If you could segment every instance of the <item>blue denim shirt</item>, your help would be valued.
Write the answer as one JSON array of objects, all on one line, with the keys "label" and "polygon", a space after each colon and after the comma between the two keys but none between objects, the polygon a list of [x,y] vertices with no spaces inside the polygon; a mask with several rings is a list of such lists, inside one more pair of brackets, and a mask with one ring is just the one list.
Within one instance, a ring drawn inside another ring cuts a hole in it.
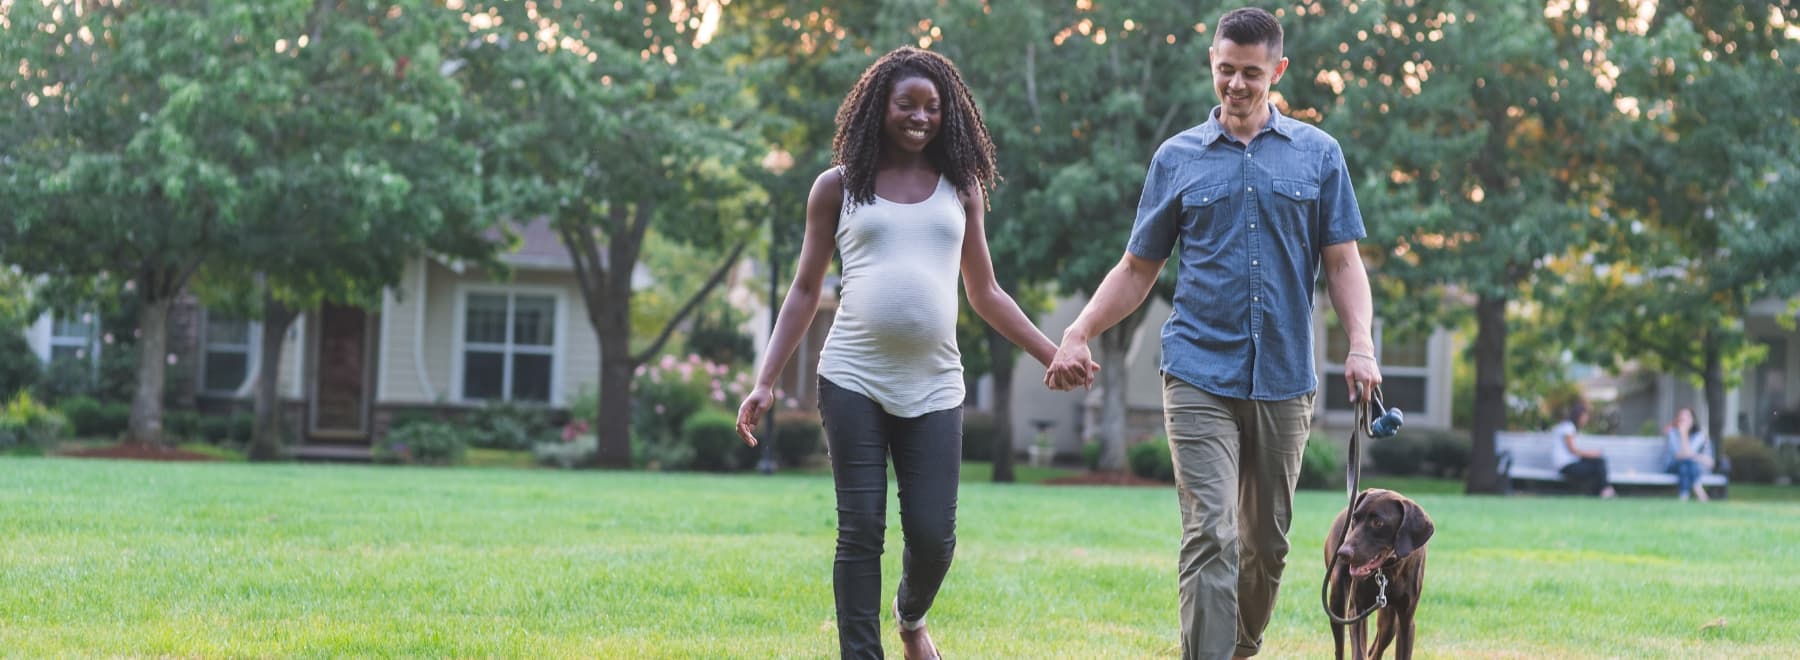
[{"label": "blue denim shirt", "polygon": [[1178,278],[1172,314],[1162,329],[1162,371],[1221,397],[1273,401],[1296,397],[1316,390],[1312,317],[1314,286],[1324,246],[1364,238],[1365,229],[1338,141],[1317,128],[1282,115],[1271,106],[1271,119],[1247,146],[1223,129],[1216,106],[1206,121],[1163,142],[1150,165],[1127,250],[1138,257],[1158,261],[1170,258],[1179,238]]}]

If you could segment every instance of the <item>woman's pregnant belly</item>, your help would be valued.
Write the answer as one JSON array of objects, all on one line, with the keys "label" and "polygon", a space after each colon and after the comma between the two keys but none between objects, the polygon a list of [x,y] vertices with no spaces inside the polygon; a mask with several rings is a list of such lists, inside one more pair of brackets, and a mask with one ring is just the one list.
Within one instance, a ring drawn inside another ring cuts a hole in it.
[{"label": "woman's pregnant belly", "polygon": [[911,268],[880,268],[861,273],[844,281],[842,307],[838,321],[853,321],[845,330],[879,350],[897,354],[925,354],[942,350],[947,342],[954,342],[957,314],[954,270],[947,275],[921,272]]}]

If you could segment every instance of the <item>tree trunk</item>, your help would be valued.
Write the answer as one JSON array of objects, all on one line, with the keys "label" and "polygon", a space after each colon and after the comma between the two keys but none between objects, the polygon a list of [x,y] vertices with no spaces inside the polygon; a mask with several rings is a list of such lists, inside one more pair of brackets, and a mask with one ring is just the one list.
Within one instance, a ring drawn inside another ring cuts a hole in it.
[{"label": "tree trunk", "polygon": [[1142,312],[1134,312],[1125,321],[1102,333],[1098,340],[1099,352],[1098,361],[1103,367],[1100,373],[1101,403],[1099,418],[1096,424],[1090,425],[1088,435],[1100,443],[1098,470],[1110,472],[1124,471],[1127,467],[1125,442],[1127,415],[1127,357],[1132,339],[1141,321]]},{"label": "tree trunk", "polygon": [[255,387],[254,412],[254,429],[248,458],[252,461],[272,461],[280,458],[281,444],[281,402],[278,391],[281,358],[287,331],[299,313],[265,292],[263,308],[262,331],[258,375]]},{"label": "tree trunk", "polygon": [[1014,482],[1013,457],[1014,448],[1011,399],[1014,362],[1014,347],[1012,343],[989,325],[985,333],[991,367],[990,372],[993,379],[993,407],[994,415],[992,456],[993,481],[1000,483]]},{"label": "tree trunk", "polygon": [[[615,286],[604,297],[604,305],[593,318],[601,346],[598,418],[595,422],[598,442],[595,465],[607,468],[628,468],[632,467],[630,427],[632,371],[634,367],[630,352],[631,330],[629,276],[618,275]],[[631,264],[621,264],[619,272],[628,274]]]},{"label": "tree trunk", "polygon": [[137,382],[130,414],[127,441],[133,443],[160,445],[163,438],[163,398],[167,359],[167,319],[173,303],[172,296],[155,300],[143,300],[138,313],[138,348]]},{"label": "tree trunk", "polygon": [[1710,445],[1714,453],[1714,461],[1717,466],[1718,451],[1723,442],[1723,433],[1725,422],[1725,388],[1721,349],[1717,327],[1707,329],[1702,338],[1704,363],[1703,384],[1707,415],[1707,436],[1713,440]]},{"label": "tree trunk", "polygon": [[1477,334],[1475,340],[1476,381],[1470,452],[1465,487],[1468,494],[1495,494],[1501,492],[1495,453],[1495,435],[1505,423],[1506,357],[1507,332],[1506,317],[1507,298],[1482,294],[1476,305]]}]

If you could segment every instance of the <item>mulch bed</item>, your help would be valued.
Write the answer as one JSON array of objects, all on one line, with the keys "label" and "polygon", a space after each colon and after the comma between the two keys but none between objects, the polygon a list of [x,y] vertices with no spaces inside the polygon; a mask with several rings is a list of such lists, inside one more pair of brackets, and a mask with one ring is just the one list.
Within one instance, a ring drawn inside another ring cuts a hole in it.
[{"label": "mulch bed", "polygon": [[1046,480],[1042,483],[1050,485],[1096,485],[1169,487],[1171,484],[1155,480],[1139,477],[1128,472],[1110,472],[1090,471],[1068,476],[1054,478]]},{"label": "mulch bed", "polygon": [[58,452],[59,456],[161,461],[214,461],[216,457],[194,452],[142,443],[121,443],[100,447],[73,450]]}]

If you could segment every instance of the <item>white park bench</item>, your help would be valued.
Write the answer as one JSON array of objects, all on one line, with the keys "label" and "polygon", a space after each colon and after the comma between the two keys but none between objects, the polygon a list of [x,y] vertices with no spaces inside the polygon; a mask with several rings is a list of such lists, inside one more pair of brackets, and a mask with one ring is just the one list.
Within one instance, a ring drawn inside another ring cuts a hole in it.
[{"label": "white park bench", "polygon": [[[1585,449],[1600,449],[1607,461],[1609,481],[1618,486],[1676,486],[1677,476],[1664,470],[1665,439],[1657,436],[1623,436],[1579,435],[1577,445]],[[1510,490],[1514,482],[1567,482],[1552,462],[1552,445],[1562,440],[1547,432],[1518,432],[1500,431],[1495,436],[1495,451],[1503,486]],[[1729,484],[1726,475],[1710,472],[1702,476],[1701,484],[1722,495]]]}]

